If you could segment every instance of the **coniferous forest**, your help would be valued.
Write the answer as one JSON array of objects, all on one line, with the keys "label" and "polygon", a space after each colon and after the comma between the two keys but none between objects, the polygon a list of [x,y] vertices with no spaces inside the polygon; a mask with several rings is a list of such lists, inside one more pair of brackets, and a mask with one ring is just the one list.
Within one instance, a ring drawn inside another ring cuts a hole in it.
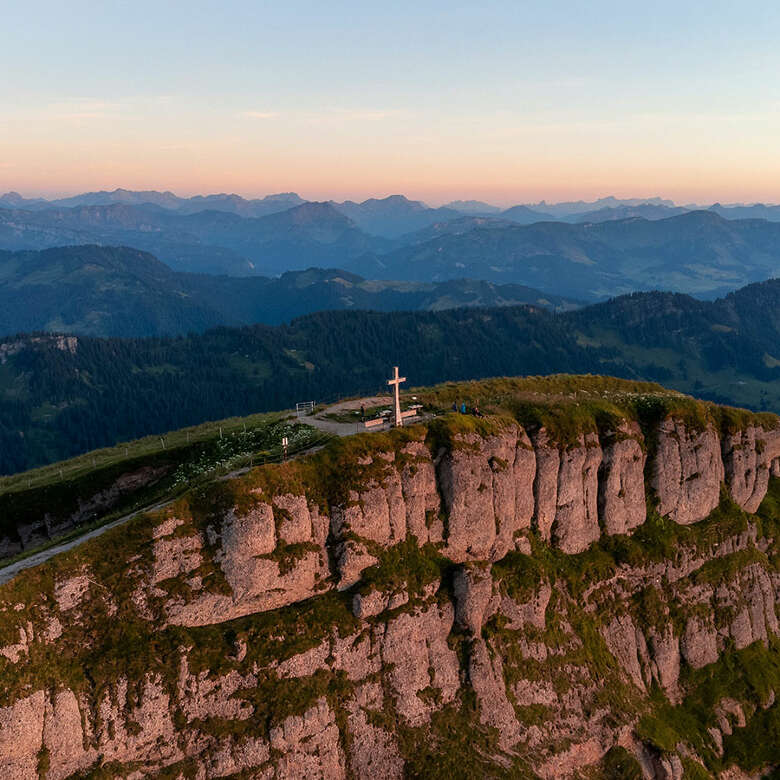
[{"label": "coniferous forest", "polygon": [[591,372],[657,381],[711,400],[765,410],[780,409],[780,366],[771,354],[780,334],[777,318],[780,281],[751,286],[710,304],[686,296],[656,293],[630,295],[563,315],[525,306],[488,309],[457,309],[439,312],[321,312],[275,327],[220,328],[201,334],[165,339],[100,339],[79,337],[74,350],[60,348],[56,336],[16,336],[0,342],[0,473],[12,473],[117,442],[228,416],[293,407],[298,400],[328,400],[382,389],[391,366],[399,364],[412,386],[488,376]]}]

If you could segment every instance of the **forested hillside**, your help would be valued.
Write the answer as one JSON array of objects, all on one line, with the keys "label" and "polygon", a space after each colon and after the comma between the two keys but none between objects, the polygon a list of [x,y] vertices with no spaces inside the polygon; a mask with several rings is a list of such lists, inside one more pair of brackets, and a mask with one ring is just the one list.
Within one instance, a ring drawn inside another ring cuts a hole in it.
[{"label": "forested hillside", "polygon": [[433,313],[323,312],[277,327],[257,326],[238,329],[221,328],[201,335],[169,339],[126,340],[79,338],[72,352],[54,337],[10,339],[0,343],[0,472],[16,471],[120,440],[247,412],[288,408],[299,402],[380,389],[390,366],[400,362],[413,383],[428,383],[447,378],[466,378],[514,373],[548,373],[568,368],[584,373],[594,366],[598,350],[580,347],[568,336],[566,323],[549,316],[542,309],[512,308],[488,310],[457,310]]},{"label": "forested hillside", "polygon": [[299,400],[317,400],[381,389],[391,365],[401,365],[411,384],[506,375],[564,372],[597,373],[658,381],[705,398],[761,410],[780,410],[780,280],[752,286],[712,303],[672,294],[637,294],[563,315],[535,307],[451,310],[438,312],[320,312],[277,327],[220,328],[203,334],[169,339],[126,340],[82,338],[67,340],[50,336],[10,338],[0,342],[0,472],[12,472],[127,439],[233,415],[292,407]]}]

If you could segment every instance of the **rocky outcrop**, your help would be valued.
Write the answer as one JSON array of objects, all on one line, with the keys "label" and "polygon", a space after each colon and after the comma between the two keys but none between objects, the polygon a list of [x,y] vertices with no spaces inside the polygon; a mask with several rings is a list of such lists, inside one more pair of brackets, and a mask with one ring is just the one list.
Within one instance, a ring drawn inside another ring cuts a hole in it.
[{"label": "rocky outcrop", "polygon": [[346,761],[339,741],[340,733],[335,720],[335,714],[324,699],[319,699],[316,705],[302,714],[286,718],[281,724],[270,731],[270,749],[281,756],[275,763],[276,777],[291,779],[305,777],[336,778],[347,778]]},{"label": "rocky outcrop", "polygon": [[[3,777],[35,778],[41,765],[56,780],[106,764],[152,774],[182,762],[199,767],[204,778],[244,773],[283,777],[403,777],[414,758],[402,741],[417,733],[435,746],[440,723],[452,734],[454,712],[470,713],[475,727],[496,738],[485,759],[509,767],[517,756],[529,757],[534,772],[541,777],[573,777],[585,767],[595,768],[612,745],[627,744],[642,758],[646,747],[625,737],[633,727],[622,709],[628,700],[589,636],[586,646],[580,633],[583,619],[594,620],[624,679],[645,695],[656,682],[673,703],[682,697],[682,663],[698,668],[714,663],[732,641],[740,647],[778,635],[777,594],[771,570],[754,561],[718,582],[696,574],[704,565],[656,590],[662,604],[674,597],[677,611],[690,614],[683,623],[669,621],[668,609],[658,613],[657,625],[633,613],[628,588],[643,588],[642,571],[627,572],[574,599],[563,582],[543,579],[519,589],[505,563],[465,562],[453,571],[451,584],[432,583],[418,592],[403,592],[403,586],[373,589],[378,607],[355,610],[356,616],[340,626],[332,601],[321,615],[286,624],[299,607],[288,607],[259,634],[246,619],[228,624],[233,635],[228,651],[218,646],[224,629],[177,628],[170,677],[150,669],[137,680],[122,676],[108,685],[36,689],[0,707],[0,772]],[[65,625],[62,635],[50,638],[31,626],[27,651],[11,663],[24,665],[44,644],[55,646],[76,629],[102,588],[95,571],[85,565],[55,582],[50,607]],[[181,518],[170,517],[154,528],[152,566],[164,586],[171,572],[183,570],[164,558],[175,550],[203,571]],[[282,511],[273,524],[275,533],[302,540],[313,510],[284,494]],[[260,509],[256,525],[266,522],[252,543],[259,549],[270,549],[267,510]],[[322,639],[311,643],[300,631],[323,619],[337,622],[321,626]],[[738,722],[728,701],[721,708],[724,729]],[[240,529],[246,513],[230,520],[236,540],[249,538]],[[257,653],[257,643],[279,643],[278,654]],[[724,545],[740,561],[742,542]],[[29,620],[22,610],[12,609],[19,626]],[[516,562],[522,575],[523,556]]]},{"label": "rocky outcrop", "polygon": [[648,647],[650,659],[650,671],[652,678],[656,679],[672,701],[676,701],[678,692],[677,685],[680,673],[680,656],[679,637],[675,634],[672,626],[667,625],[661,629],[655,629],[650,632]]},{"label": "rocky outcrop", "polygon": [[[526,535],[532,524],[542,539],[567,554],[582,553],[602,535],[629,534],[645,522],[645,444],[639,425],[628,420],[600,432],[581,434],[562,444],[543,427],[530,439],[521,426],[503,421],[485,434],[455,432],[444,447],[416,436],[404,441],[397,450],[366,451],[350,467],[351,481],[344,493],[328,501],[314,501],[303,493],[278,488],[254,487],[250,504],[228,510],[221,521],[187,531],[181,521],[164,520],[153,542],[154,566],[147,592],[137,592],[137,599],[151,605],[163,601],[168,622],[183,625],[203,625],[295,603],[333,587],[346,590],[359,582],[365,569],[376,564],[383,551],[414,537],[419,545],[433,544],[454,563],[497,561],[516,548],[531,553]],[[775,432],[754,426],[724,438],[725,468],[715,427],[691,430],[678,419],[668,418],[657,429],[657,452],[649,470],[661,513],[680,524],[689,525],[706,517],[718,503],[723,477],[737,503],[751,511],[764,496],[780,439]],[[398,606],[392,594],[362,593],[355,598],[354,613],[364,618]],[[169,581],[184,577],[188,587],[166,596]],[[682,558],[673,565],[685,569]]]},{"label": "rocky outcrop", "polygon": [[12,780],[28,780],[37,776],[38,759],[37,755],[41,747],[41,737],[43,730],[43,721],[47,697],[42,689],[27,697],[16,700],[12,706],[0,708],[0,764],[4,776]]},{"label": "rocky outcrop", "polygon": [[479,635],[484,624],[491,600],[495,599],[492,574],[489,565],[467,564],[458,568],[453,577],[453,588],[455,600],[455,618],[459,627],[465,631],[475,636]]},{"label": "rocky outcrop", "polygon": [[479,705],[480,723],[489,728],[496,729],[499,735],[499,745],[506,750],[511,750],[520,740],[524,730],[518,719],[513,705],[509,698],[503,665],[500,656],[491,650],[483,639],[476,639],[471,646],[469,654],[469,680],[473,688]]},{"label": "rocky outcrop", "polygon": [[689,666],[695,669],[701,668],[716,661],[719,656],[717,632],[711,620],[697,616],[693,616],[687,620],[683,636],[680,639],[680,650],[683,658]]},{"label": "rocky outcrop", "polygon": [[[762,522],[722,505],[733,517],[684,530],[664,522],[662,538],[608,540],[588,552],[601,535],[631,534],[645,522],[645,471],[650,475],[662,514],[677,523],[692,526],[718,504],[723,478],[735,502],[750,512],[766,492],[776,455],[773,433],[757,426],[720,438],[714,425],[693,431],[673,417],[660,423],[657,446],[630,420],[567,436],[538,428],[531,439],[519,424],[503,419],[459,425],[442,437],[416,428],[365,442],[340,460],[295,462],[254,471],[112,531],[0,590],[0,776],[61,778],[104,771],[131,775],[367,778],[425,776],[434,761],[454,755],[454,776],[599,776],[606,753],[619,745],[635,756],[648,775],[679,777],[685,761],[702,758],[683,740],[660,751],[636,725],[665,696],[664,707],[680,703],[697,677],[684,668],[703,669],[737,648],[774,648],[780,592],[772,518]],[[725,729],[743,726],[765,702],[735,701],[721,700],[707,723],[713,750],[723,753]]]},{"label": "rocky outcrop", "polygon": [[139,704],[123,711],[115,702],[124,702],[125,684],[121,682],[113,693],[117,700],[104,699],[95,719],[69,690],[46,699],[42,692],[19,702],[12,708],[0,709],[0,767],[3,777],[15,780],[30,780],[37,777],[43,765],[45,777],[60,780],[87,771],[98,762],[144,769],[144,775],[193,755],[205,754],[200,759],[208,777],[219,777],[249,769],[266,767],[275,771],[275,777],[294,779],[299,777],[346,778],[346,762],[334,713],[325,700],[320,699],[302,713],[285,718],[264,737],[232,737],[218,742],[209,738],[182,743],[182,735],[170,719],[170,703],[164,693],[150,681],[142,691]]},{"label": "rocky outcrop", "polygon": [[580,553],[600,537],[598,516],[598,472],[602,459],[602,451],[596,433],[581,434],[573,445],[565,446],[555,444],[546,430],[541,429],[533,439],[537,457],[537,469],[534,491],[536,502],[535,522],[541,536],[566,553]]},{"label": "rocky outcrop", "polygon": [[638,688],[645,690],[647,682],[650,661],[646,638],[641,630],[637,628],[632,617],[626,614],[613,617],[611,621],[603,627],[602,631],[608,650],[617,660],[628,677]]},{"label": "rocky outcrop", "polygon": [[629,533],[646,521],[646,502],[644,480],[644,471],[646,459],[642,434],[638,424],[625,422],[613,432],[608,432],[603,438],[603,449],[602,472],[599,482],[599,514],[604,532],[610,535]]},{"label": "rocky outcrop", "polygon": [[657,452],[654,460],[651,484],[657,495],[659,513],[683,525],[688,525],[704,519],[717,507],[720,497],[720,486],[724,478],[724,471],[719,436],[711,424],[702,430],[692,429],[679,419],[670,418],[663,421],[657,430]]},{"label": "rocky outcrop", "polygon": [[[402,614],[388,623],[380,637],[382,664],[389,669],[388,677],[396,709],[401,718],[411,726],[419,726],[429,721],[432,711],[453,701],[460,686],[458,658],[447,642],[454,620],[454,611],[451,604],[442,608],[435,606],[413,614]],[[432,695],[423,697],[421,693],[429,691]]]},{"label": "rocky outcrop", "polygon": [[[366,632],[343,636],[336,631],[313,648],[262,666],[251,660],[251,648],[241,645],[232,657],[233,670],[216,674],[207,668],[195,670],[190,657],[193,647],[180,647],[175,685],[149,673],[135,683],[123,677],[102,689],[94,700],[89,692],[76,694],[72,690],[40,691],[0,709],[0,775],[24,780],[38,776],[38,767],[46,765],[46,776],[58,780],[90,769],[103,762],[140,769],[146,774],[182,761],[196,761],[209,778],[251,770],[270,771],[274,777],[347,777],[350,771],[359,777],[402,777],[404,763],[393,731],[376,724],[390,704],[406,722],[418,728],[430,722],[431,714],[451,703],[460,688],[459,662],[446,640],[452,631],[454,608],[434,602],[429,594],[425,603]],[[298,711],[246,729],[239,726],[253,717],[262,685],[301,685],[304,697]],[[306,704],[306,687],[325,673],[340,676],[354,684],[348,697],[333,700],[323,695]],[[224,724],[215,735],[205,725],[210,723]]]},{"label": "rocky outcrop", "polygon": [[723,583],[714,590],[714,603],[722,608],[727,604],[731,619],[728,625],[729,633],[738,649],[744,648],[757,641],[766,642],[769,637],[777,634],[779,630],[777,613],[778,593],[777,585],[764,568],[758,564],[751,564],[740,571],[738,578],[730,583]]},{"label": "rocky outcrop", "polygon": [[[309,504],[304,497],[286,493],[277,496],[269,503],[258,500],[246,513],[236,508],[229,511],[219,528],[208,526],[206,533],[186,532],[175,519],[167,519],[157,527],[153,549],[153,571],[146,593],[138,592],[135,598],[146,602],[153,598],[166,598],[166,580],[176,577],[184,578],[189,588],[163,601],[167,622],[182,625],[203,625],[276,608],[305,599],[321,591],[323,582],[330,574],[327,547],[328,519],[321,514],[316,504]],[[213,565],[206,564],[205,549],[213,550]],[[207,572],[209,577],[205,585],[203,576]],[[215,580],[224,584],[217,589]]]},{"label": "rocky outcrop", "polygon": [[511,426],[501,433],[484,438],[471,434],[456,437],[452,448],[442,454],[437,467],[438,482],[447,519],[446,553],[453,561],[478,560],[493,560],[503,557],[514,545],[514,533],[530,525],[533,510],[532,497],[536,465],[534,454],[527,436],[519,426]]},{"label": "rocky outcrop", "polygon": [[722,446],[726,480],[731,496],[736,503],[748,512],[755,512],[766,494],[769,478],[774,464],[780,463],[780,430],[765,430],[753,424],[742,430],[728,433],[723,437]]},{"label": "rocky outcrop", "polygon": [[390,780],[399,780],[404,777],[404,762],[393,733],[369,721],[369,717],[374,716],[382,712],[384,705],[384,696],[381,686],[376,683],[366,683],[358,688],[354,697],[349,702],[347,706],[349,712],[347,723],[350,740],[350,755],[349,766],[353,776],[359,778],[386,778]]},{"label": "rocky outcrop", "polygon": [[598,470],[603,456],[597,434],[588,434],[580,438],[576,446],[567,449],[562,455],[558,478],[557,509],[552,531],[552,540],[556,547],[567,553],[582,552],[600,537],[598,518]]}]

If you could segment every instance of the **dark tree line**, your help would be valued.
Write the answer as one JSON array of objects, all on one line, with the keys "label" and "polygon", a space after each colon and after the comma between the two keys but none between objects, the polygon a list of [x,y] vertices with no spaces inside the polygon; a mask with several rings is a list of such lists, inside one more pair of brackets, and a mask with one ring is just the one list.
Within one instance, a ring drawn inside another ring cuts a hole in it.
[{"label": "dark tree line", "polygon": [[[54,338],[31,342],[0,366],[0,473],[10,473],[114,443],[223,417],[293,407],[297,400],[323,400],[382,389],[391,367],[399,364],[412,385],[504,375],[567,373],[598,373],[681,384],[687,382],[691,365],[703,365],[712,372],[728,366],[767,381],[780,380],[780,368],[765,356],[778,352],[780,283],[760,284],[758,305],[743,291],[712,304],[687,297],[653,293],[626,297],[566,315],[532,307],[411,312],[328,311],[305,316],[286,325],[219,328],[202,334],[167,338],[135,339],[80,338],[75,354],[58,349]],[[671,366],[635,358],[630,345],[672,348],[679,357]],[[595,338],[605,329],[621,342],[616,346]],[[735,402],[722,389],[714,400]]]}]

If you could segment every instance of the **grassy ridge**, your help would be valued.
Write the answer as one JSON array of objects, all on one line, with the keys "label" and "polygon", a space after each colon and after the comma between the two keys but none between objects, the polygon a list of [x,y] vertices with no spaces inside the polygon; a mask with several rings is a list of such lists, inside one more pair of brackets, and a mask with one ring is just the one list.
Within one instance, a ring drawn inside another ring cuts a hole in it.
[{"label": "grassy ridge", "polygon": [[[476,382],[450,383],[410,390],[405,399],[415,398],[435,417],[422,433],[368,434],[335,444],[319,465],[320,472],[333,474],[332,483],[342,483],[360,456],[382,444],[400,455],[400,437],[426,438],[434,452],[441,446],[460,446],[462,434],[490,435],[511,421],[518,421],[531,432],[544,426],[553,438],[564,443],[574,443],[581,434],[595,431],[612,432],[625,420],[638,421],[643,429],[649,447],[659,420],[672,414],[696,429],[710,424],[726,432],[756,423],[768,429],[779,424],[777,416],[715,406],[653,384],[598,376],[553,375],[545,377],[498,378]],[[38,522],[48,513],[47,526],[65,524],[91,498],[112,490],[119,480],[145,469],[159,472],[152,481],[77,520],[81,526],[99,522],[181,492],[185,487],[261,458],[269,461],[279,457],[281,436],[289,436],[293,447],[311,440],[314,435],[284,421],[289,414],[281,412],[226,419],[102,449],[62,462],[0,480],[0,533],[13,538],[15,529]],[[453,404],[459,408],[465,402],[470,412],[478,404],[484,416],[450,414]]]},{"label": "grassy ridge", "polygon": [[32,529],[33,544],[25,541],[23,553],[6,557],[5,564],[105,524],[116,518],[163,500],[169,500],[189,489],[235,469],[282,459],[281,438],[287,436],[289,456],[326,440],[330,437],[283,414],[267,414],[227,420],[169,434],[165,437],[149,438],[85,456],[10,479],[10,485],[0,493],[0,538],[22,543],[19,531],[24,527]]}]

